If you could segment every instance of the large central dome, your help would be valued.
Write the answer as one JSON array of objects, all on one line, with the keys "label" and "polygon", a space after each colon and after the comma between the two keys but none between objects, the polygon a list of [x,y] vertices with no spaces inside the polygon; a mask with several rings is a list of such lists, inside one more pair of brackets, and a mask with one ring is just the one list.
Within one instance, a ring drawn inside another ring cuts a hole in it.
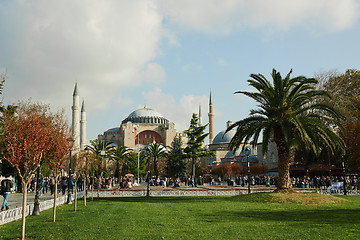
[{"label": "large central dome", "polygon": [[134,111],[128,116],[128,118],[135,117],[164,117],[161,114],[154,110],[153,109],[144,107],[145,108],[141,108]]},{"label": "large central dome", "polygon": [[145,106],[144,108],[141,108],[134,111],[125,119],[121,122],[124,123],[129,122],[136,123],[140,123],[159,124],[165,124],[169,122],[168,120],[164,118],[161,114],[154,110]]}]

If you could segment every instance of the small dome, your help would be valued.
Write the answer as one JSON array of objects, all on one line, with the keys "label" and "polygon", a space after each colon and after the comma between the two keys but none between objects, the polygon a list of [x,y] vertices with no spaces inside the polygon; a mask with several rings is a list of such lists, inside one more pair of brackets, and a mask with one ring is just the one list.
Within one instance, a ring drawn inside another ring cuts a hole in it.
[{"label": "small dome", "polygon": [[224,135],[225,131],[225,130],[222,131],[217,134],[214,139],[212,143],[212,144],[229,143],[234,136],[236,132],[236,129],[232,129]]},{"label": "small dome", "polygon": [[[258,163],[259,161],[260,160],[256,157],[258,156],[253,155],[249,155],[249,162],[252,163]],[[241,162],[243,163],[247,162],[247,157],[243,157],[245,158],[242,158]]]},{"label": "small dome", "polygon": [[[245,148],[243,151],[242,148],[238,148],[237,150],[236,148],[235,154],[233,150],[232,152],[231,150],[226,153],[225,158],[232,158],[240,156],[246,156],[245,152]],[[249,148],[252,153],[252,149],[249,145],[245,147],[248,148]],[[250,158],[257,157],[255,156],[250,154],[249,157]]]}]

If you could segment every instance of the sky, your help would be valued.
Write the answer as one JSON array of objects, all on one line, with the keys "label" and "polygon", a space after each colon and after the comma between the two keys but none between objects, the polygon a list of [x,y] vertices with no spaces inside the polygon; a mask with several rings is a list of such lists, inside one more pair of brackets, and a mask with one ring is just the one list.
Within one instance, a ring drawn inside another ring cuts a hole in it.
[{"label": "sky", "polygon": [[332,71],[344,72],[348,69],[358,69],[360,52],[360,0],[354,0],[188,0],[175,1],[157,0],[64,0],[60,1],[44,0],[25,1],[21,0],[6,1],[0,0],[0,73],[7,75],[2,97],[3,104],[15,104],[20,100],[31,100],[50,105],[53,110],[65,109],[66,118],[71,122],[72,93],[77,82],[80,97],[85,103],[87,114],[87,138],[92,140],[108,129],[116,127],[134,110],[146,106],[155,110],[174,123],[177,131],[181,132],[189,127],[192,113],[197,113],[201,105],[203,124],[208,123],[208,107],[210,90],[215,111],[215,134],[225,129],[227,120],[235,122],[249,116],[249,110],[257,107],[255,102],[242,95],[233,93],[237,91],[252,91],[247,82],[250,74],[262,74],[269,79],[273,67],[285,76],[292,68],[292,76],[312,77],[316,74]]}]

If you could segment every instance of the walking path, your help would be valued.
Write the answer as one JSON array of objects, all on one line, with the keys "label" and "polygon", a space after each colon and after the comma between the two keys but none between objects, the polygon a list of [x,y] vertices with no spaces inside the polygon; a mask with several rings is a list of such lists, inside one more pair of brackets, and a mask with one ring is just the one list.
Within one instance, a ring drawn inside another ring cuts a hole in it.
[{"label": "walking path", "polygon": [[[202,185],[195,188],[188,186],[184,186],[176,188],[170,187],[164,188],[161,186],[150,186],[150,192],[154,192],[165,191],[167,192],[172,191],[179,191],[183,192],[192,191],[207,191],[211,190],[222,191],[229,191],[234,190],[247,192],[248,188],[239,186],[228,186],[216,185],[210,186],[206,185]],[[23,196],[22,193],[12,193],[9,197],[8,202],[9,208],[12,209],[22,206],[22,200]],[[266,192],[275,190],[275,186],[267,187],[263,186],[251,186],[251,192]],[[146,186],[134,186],[130,189],[122,190],[127,192],[138,191],[146,191]],[[40,196],[40,202],[48,200],[53,199],[54,195],[50,195],[50,191]],[[27,198],[27,204],[31,204],[34,203],[35,193],[33,192],[29,192]],[[308,189],[304,188],[298,189],[296,187],[295,191],[306,191],[315,192],[319,189]],[[94,196],[97,196],[98,190],[94,189]],[[118,188],[111,189],[117,191],[123,191]],[[0,203],[1,205],[4,198],[0,197]],[[91,195],[91,190],[88,194],[89,198]],[[63,196],[61,193],[57,195],[59,197]],[[104,192],[105,190],[103,189],[99,192]],[[65,196],[68,195],[66,191]]]},{"label": "walking path", "polygon": [[[22,205],[23,195],[22,193],[11,193],[8,199],[8,205],[10,209],[11,209],[23,206]],[[34,203],[35,193],[36,192],[29,192],[27,195],[27,204],[29,204]],[[46,192],[45,194],[40,196],[40,201],[43,201],[52,199],[55,197],[52,195],[50,195],[50,190],[47,194]],[[2,205],[3,198],[0,198],[1,203]],[[59,194],[58,197],[63,195]]]},{"label": "walking path", "polygon": [[[247,188],[245,187],[233,186],[223,186],[218,185],[214,186],[200,186],[196,188],[191,187],[187,186],[176,188],[169,187],[165,188],[161,186],[152,186],[150,187],[150,191],[160,191],[164,190],[169,191],[174,191],[178,190],[182,191],[197,190],[223,190],[238,189],[247,190]],[[23,194],[21,193],[11,193],[8,199],[8,204],[10,209],[15,209],[13,208],[21,207],[22,205]],[[27,204],[31,204],[34,203],[35,193],[36,192],[29,192],[27,195]],[[54,196],[50,195],[50,191],[49,191],[43,195],[40,196],[40,201],[50,200],[54,198]],[[134,186],[130,189],[124,190],[127,191],[131,190],[134,191],[146,191],[146,186]],[[3,200],[2,196],[1,198],[0,196],[0,204],[2,204]],[[258,189],[259,189],[258,185],[251,188]],[[98,190],[94,190],[94,195],[96,195],[97,191]],[[63,196],[60,192],[57,197]],[[272,190],[275,188],[266,188],[270,190]],[[67,193],[66,191],[65,195],[66,197]],[[105,190],[100,190],[103,191]]]}]

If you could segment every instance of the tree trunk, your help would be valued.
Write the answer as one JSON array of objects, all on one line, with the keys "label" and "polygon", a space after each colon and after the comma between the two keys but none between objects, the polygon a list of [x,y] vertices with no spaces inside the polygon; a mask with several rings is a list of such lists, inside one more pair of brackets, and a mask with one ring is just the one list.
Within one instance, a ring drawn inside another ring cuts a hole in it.
[{"label": "tree trunk", "polygon": [[158,166],[157,160],[158,159],[154,158],[154,173],[156,177],[155,181],[157,181],[158,175],[159,175],[158,172],[158,168],[157,164]]},{"label": "tree trunk", "polygon": [[279,127],[274,130],[274,140],[277,146],[278,154],[278,172],[279,174],[276,192],[287,192],[292,191],[292,187],[289,170],[289,156],[290,158],[289,149],[285,140],[285,137],[282,132],[282,129]]},{"label": "tree trunk", "polygon": [[57,221],[56,220],[56,208],[57,192],[57,187],[58,183],[57,176],[54,176],[55,185],[54,186],[54,198],[53,213],[53,222]]},{"label": "tree trunk", "polygon": [[121,177],[121,173],[123,164],[121,163],[119,162],[121,161],[117,161],[118,165],[118,176],[119,180]]},{"label": "tree trunk", "polygon": [[84,206],[86,206],[87,194],[87,177],[85,174],[84,183],[84,194],[83,192],[84,200]]},{"label": "tree trunk", "polygon": [[91,187],[91,199],[93,202],[93,198],[94,186],[95,182],[94,175],[93,173],[93,179]]},{"label": "tree trunk", "polygon": [[25,238],[25,231],[26,215],[26,211],[27,194],[27,181],[23,179],[21,181],[22,190],[23,194],[22,209],[22,222],[21,235],[21,239],[24,240]]},{"label": "tree trunk", "polygon": [[75,189],[74,202],[74,210],[76,213],[77,209],[77,177],[75,181],[75,187],[74,185]]},{"label": "tree trunk", "polygon": [[193,158],[192,161],[192,177],[195,182],[196,165],[196,159]]},{"label": "tree trunk", "polygon": [[292,190],[292,186],[290,177],[289,168],[289,162],[288,157],[284,156],[283,154],[279,154],[278,170],[279,174],[278,180],[277,187],[276,191],[279,192],[279,191],[283,192],[287,192]]}]

